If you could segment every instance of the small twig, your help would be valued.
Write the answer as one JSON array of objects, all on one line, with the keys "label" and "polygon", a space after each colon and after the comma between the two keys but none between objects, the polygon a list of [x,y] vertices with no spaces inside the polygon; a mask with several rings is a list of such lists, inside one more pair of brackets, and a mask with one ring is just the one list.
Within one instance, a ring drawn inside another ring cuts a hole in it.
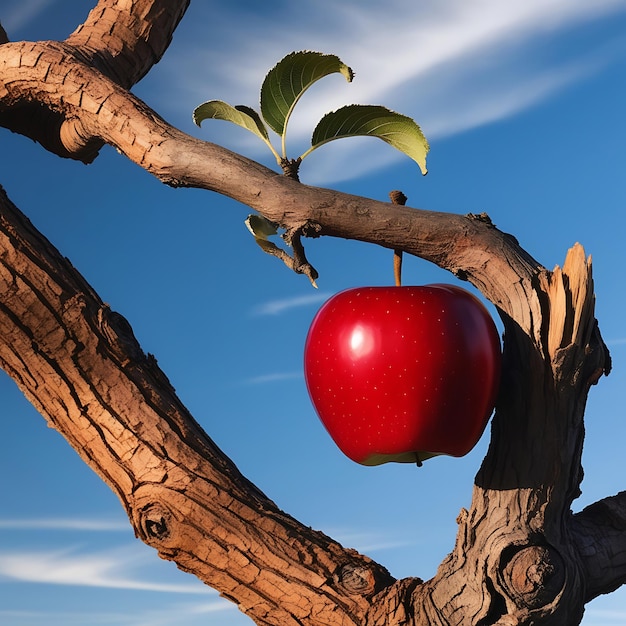
[{"label": "small twig", "polygon": [[[394,272],[395,284],[398,288],[402,283],[401,279],[402,271],[402,259],[403,251],[396,249],[394,252]],[[399,205],[406,205],[407,197],[402,191],[394,190],[388,193],[392,203]]]},{"label": "small twig", "polygon": [[282,237],[285,241],[293,250],[292,269],[297,273],[305,274],[310,280],[313,287],[317,288],[316,280],[319,275],[315,268],[309,263],[306,257],[304,247],[301,238],[306,225],[287,230]]},{"label": "small twig", "polygon": [[287,252],[270,240],[271,236],[278,234],[279,224],[257,214],[250,214],[244,223],[263,251],[280,259],[291,269],[296,272],[308,276],[313,286],[317,287],[315,281],[318,277],[318,273],[307,260],[301,238],[303,236],[319,236],[319,224],[308,222],[288,229],[280,236],[293,251],[293,257]]}]

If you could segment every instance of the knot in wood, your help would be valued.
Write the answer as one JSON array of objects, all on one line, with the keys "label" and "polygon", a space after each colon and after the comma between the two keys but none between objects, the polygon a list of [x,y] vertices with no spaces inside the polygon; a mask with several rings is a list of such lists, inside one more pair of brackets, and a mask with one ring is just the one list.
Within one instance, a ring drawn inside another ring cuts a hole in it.
[{"label": "knot in wood", "polygon": [[365,596],[374,593],[376,585],[376,580],[371,570],[363,565],[352,563],[348,563],[338,568],[334,576],[336,584],[352,595],[358,595]]},{"label": "knot in wood", "polygon": [[516,551],[504,567],[503,572],[505,587],[516,604],[530,609],[543,607],[555,600],[562,590],[565,583],[565,567],[562,559],[556,550],[547,546],[527,546]]},{"label": "knot in wood", "polygon": [[131,326],[124,316],[112,310],[105,303],[98,312],[98,325],[101,332],[106,341],[104,343],[106,351],[119,362],[124,365],[133,360],[144,360],[145,356],[135,336]]},{"label": "knot in wood", "polygon": [[141,529],[144,536],[148,541],[163,541],[169,538],[172,532],[172,515],[170,511],[158,503],[146,506],[142,511],[140,520],[141,522]]}]

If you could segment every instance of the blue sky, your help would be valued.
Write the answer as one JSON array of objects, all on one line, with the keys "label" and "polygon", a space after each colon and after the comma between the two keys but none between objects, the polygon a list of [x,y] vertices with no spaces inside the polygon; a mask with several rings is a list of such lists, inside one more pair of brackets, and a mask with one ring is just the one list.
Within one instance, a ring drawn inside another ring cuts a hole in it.
[{"label": "blue sky", "polygon": [[[382,104],[417,119],[431,143],[428,177],[422,177],[414,163],[377,140],[347,140],[320,148],[302,165],[301,180],[383,200],[391,189],[403,189],[412,206],[461,213],[485,211],[548,268],[562,262],[569,247],[579,240],[593,257],[598,321],[612,354],[615,371],[592,390],[588,407],[584,490],[576,508],[623,489],[626,386],[626,339],[622,269],[626,262],[626,178],[623,173],[626,48],[626,0],[500,0],[343,1],[253,3],[235,0],[229,3],[193,2],[166,55],[134,91],[169,121],[193,135],[222,144],[274,166],[269,150],[245,131],[220,122],[192,125],[191,110],[209,98],[255,106],[265,72],[291,50],[310,49],[337,54],[357,72],[353,84],[333,76],[313,87],[298,106],[288,140],[292,155],[301,153],[320,115],[345,103]],[[0,181],[12,199],[79,270],[111,306],[129,319],[144,349],[155,354],[185,404],[242,471],[290,514],[383,562],[395,576],[431,576],[453,545],[459,508],[469,505],[473,478],[487,447],[488,433],[465,459],[435,458],[419,469],[399,464],[364,469],[341,456],[323,430],[310,405],[302,376],[302,345],[316,308],[333,293],[350,286],[392,283],[390,252],[362,244],[324,239],[308,242],[308,256],[320,272],[319,291],[258,249],[244,226],[247,208],[203,190],[170,190],[107,147],[92,166],[57,159],[24,138],[4,131]],[[3,430],[0,446],[0,622],[9,626],[106,626],[243,625],[252,623],[219,596],[136,540],[117,499],[25,400],[7,375],[0,375],[0,402]],[[0,19],[12,40],[65,38],[85,16],[89,3],[77,0],[2,0]],[[626,594],[623,590],[588,604],[585,626],[626,626]],[[455,280],[421,260],[405,260],[405,284]]]}]

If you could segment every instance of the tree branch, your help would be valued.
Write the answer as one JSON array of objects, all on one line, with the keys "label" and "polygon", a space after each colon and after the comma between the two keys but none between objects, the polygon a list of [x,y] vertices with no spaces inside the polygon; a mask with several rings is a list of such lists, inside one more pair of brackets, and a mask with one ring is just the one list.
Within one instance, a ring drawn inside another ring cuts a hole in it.
[{"label": "tree branch", "polygon": [[[73,95],[73,105],[81,97],[82,83],[94,68],[97,74],[108,79],[109,83],[93,84],[100,92],[91,94],[92,102],[105,99],[111,86],[129,88],[141,79],[162,56],[170,43],[173,32],[186,10],[190,0],[136,0],[130,3],[117,0],[100,0],[84,22],[68,38],[65,43],[48,42],[42,46],[19,42],[3,48],[1,57],[5,69],[15,63],[24,62],[35,70],[29,80],[27,71],[26,84],[11,85],[12,75],[1,72],[7,93],[0,92],[0,99],[5,100],[15,89],[24,91],[24,96],[12,101],[10,97],[0,109],[0,124],[38,142],[48,150],[62,157],[78,159],[88,164],[95,159],[105,140],[96,133],[88,134],[80,123],[80,113],[76,113],[75,106],[66,107],[62,104],[63,96]],[[57,75],[51,83],[59,90],[54,98],[27,96],[30,90],[47,81],[46,67],[58,68],[59,58],[68,58],[75,75],[67,79]],[[0,34],[0,43],[8,42],[8,36]],[[82,68],[87,76],[80,76]]]},{"label": "tree branch", "polygon": [[[580,484],[584,409],[589,387],[610,370],[610,359],[594,318],[592,268],[580,245],[571,249],[562,268],[549,272],[484,216],[433,213],[303,185],[241,156],[178,131],[123,87],[141,77],[162,51],[187,3],[144,2],[125,4],[101,1],[85,24],[64,43],[5,43],[0,51],[0,124],[36,139],[58,155],[90,161],[104,141],[171,186],[195,186],[227,195],[253,208],[291,233],[301,233],[304,225],[314,234],[361,240],[419,256],[474,284],[499,308],[505,325],[504,373],[489,451],[477,478],[470,510],[461,512],[456,546],[431,582],[410,579],[394,582],[384,568],[291,519],[241,476],[185,410],[153,358],[144,356],[124,318],[110,311],[82,279],[6,200],[0,236],[0,275],[3,295],[0,307],[0,362],[44,415],[117,492],[142,539],[231,598],[261,624],[391,623],[434,624],[577,623],[587,599],[624,581],[622,496],[572,517],[569,511]],[[602,573],[601,559],[613,559],[616,574]],[[163,31],[164,39],[150,31],[153,18]],[[584,533],[600,542],[595,555]],[[109,33],[101,45],[96,32]]]},{"label": "tree branch", "polygon": [[484,219],[423,211],[304,185],[217,145],[199,140],[172,127],[142,102],[78,57],[62,43],[28,43],[6,44],[10,47],[0,59],[0,116],[33,100],[53,111],[60,111],[65,119],[59,131],[58,143],[63,154],[82,158],[84,145],[95,138],[113,145],[133,161],[169,185],[203,188],[231,197],[257,210],[286,229],[299,228],[306,223],[316,226],[316,234],[355,239],[405,251],[428,260],[475,284],[501,309],[538,340],[536,318],[540,318],[540,307],[532,283],[543,268],[508,236],[500,232]]},{"label": "tree branch", "polygon": [[309,620],[317,624],[362,623],[373,596],[394,581],[385,568],[296,521],[286,514],[240,474],[236,467],[211,441],[181,403],[153,356],[145,356],[125,319],[102,302],[81,276],[11,203],[0,188],[0,365],[17,383],[26,396],[119,497],[140,539],[238,604],[240,609],[262,624],[299,625]]},{"label": "tree branch", "polygon": [[128,89],[139,81],[160,60],[170,43],[174,31],[189,5],[189,0],[135,0],[131,2],[122,2],[118,0],[100,0],[87,18],[65,41],[68,45],[82,52],[92,65],[119,85]]},{"label": "tree branch", "polygon": [[589,601],[601,594],[610,593],[626,582],[626,491],[592,504],[574,516],[572,527],[573,536],[582,560],[586,575],[585,601]]}]

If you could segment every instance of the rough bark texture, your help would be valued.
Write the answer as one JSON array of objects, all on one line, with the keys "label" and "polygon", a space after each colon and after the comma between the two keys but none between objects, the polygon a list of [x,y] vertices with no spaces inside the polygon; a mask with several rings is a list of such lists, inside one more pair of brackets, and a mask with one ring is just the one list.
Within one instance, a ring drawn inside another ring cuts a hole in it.
[{"label": "rough bark texture", "polygon": [[489,451],[477,476],[471,506],[459,514],[457,543],[432,580],[394,580],[383,566],[306,527],[282,511],[239,473],[185,410],[153,356],[143,354],[126,319],[106,306],[78,273],[0,192],[0,363],[38,409],[120,497],[139,538],[228,597],[259,624],[416,624],[449,625],[578,624],[586,602],[623,584],[626,579],[626,492],[605,499],[572,516],[569,507],[580,491],[585,399],[591,385],[610,369],[610,359],[596,324],[591,264],[578,244],[568,252],[563,268],[547,271],[485,217],[433,213],[301,185],[221,147],[194,139],[172,127],[127,91],[162,55],[188,3],[174,0],[102,0],[66,42],[10,42],[0,30],[0,125],[33,138],[58,155],[90,162],[105,141],[169,185],[198,187],[228,195],[252,207],[285,228],[292,237],[328,235],[365,241],[420,256],[473,283],[498,307],[505,324],[504,372]]}]

